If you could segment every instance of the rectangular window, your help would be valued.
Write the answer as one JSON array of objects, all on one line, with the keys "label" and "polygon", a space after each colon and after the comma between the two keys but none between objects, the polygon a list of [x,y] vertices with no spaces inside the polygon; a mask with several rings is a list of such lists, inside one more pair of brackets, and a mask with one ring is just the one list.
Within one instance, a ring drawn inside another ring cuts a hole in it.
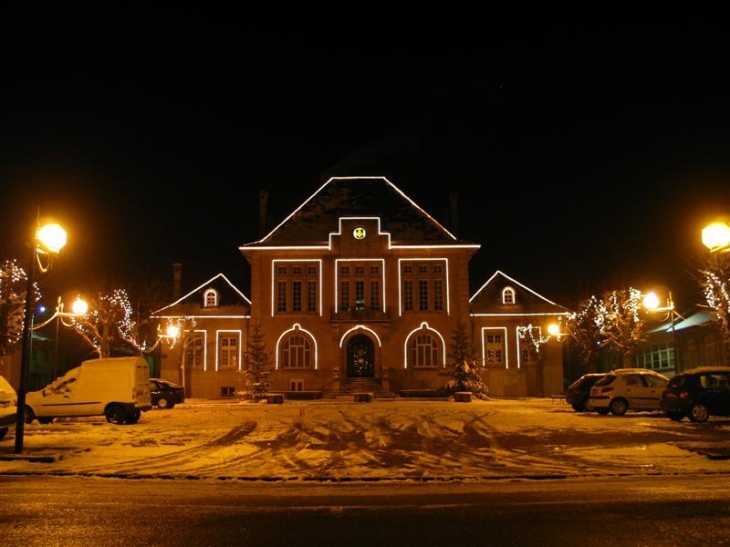
[{"label": "rectangular window", "polygon": [[502,333],[492,332],[487,332],[484,337],[486,361],[486,365],[500,365],[504,364],[503,360],[504,350],[504,339]]},{"label": "rectangular window", "polygon": [[188,368],[203,366],[203,338],[199,336],[194,336],[196,337],[188,339],[185,349],[185,363]]},{"label": "rectangular window", "polygon": [[[364,260],[360,261],[348,261],[349,266],[339,266],[340,274],[338,280],[340,289],[339,300],[339,310],[360,313],[365,312],[381,311],[380,304],[384,296],[380,292],[382,285],[382,270],[379,260]],[[372,302],[377,303],[375,307]]]},{"label": "rectangular window", "polygon": [[317,282],[309,280],[307,286],[307,312],[317,312]]},{"label": "rectangular window", "polygon": [[349,292],[349,281],[340,281],[340,311],[349,311],[350,307]]},{"label": "rectangular window", "polygon": [[371,280],[370,285],[370,306],[372,310],[380,310],[380,284],[379,280]]},{"label": "rectangular window", "polygon": [[287,284],[283,281],[279,281],[277,284],[277,312],[287,312]]},{"label": "rectangular window", "polygon": [[[448,292],[446,273],[445,260],[429,260],[406,261],[401,261],[401,299],[403,311],[436,312],[448,312]],[[415,295],[413,291],[418,291]]]},{"label": "rectangular window", "polygon": [[220,333],[218,340],[218,362],[219,368],[236,368],[238,365],[238,337],[237,333]]},{"label": "rectangular window", "polygon": [[413,311],[414,302],[413,301],[414,296],[413,293],[413,280],[405,280],[403,283],[403,291],[404,311]]},{"label": "rectangular window", "polygon": [[276,290],[275,299],[275,307],[276,313],[316,313],[320,305],[317,297],[319,290],[319,267],[317,261],[300,261],[287,265],[277,265],[275,269],[276,273],[275,286]]},{"label": "rectangular window", "polygon": [[292,312],[302,312],[302,284],[300,280],[292,281]]},{"label": "rectangular window", "polygon": [[428,311],[428,282],[425,280],[419,280],[418,285],[419,289],[419,311]]},{"label": "rectangular window", "polygon": [[355,280],[355,303],[356,311],[363,311],[365,306],[365,299],[364,301],[365,293],[365,284],[363,280]]},{"label": "rectangular window", "polygon": [[443,290],[443,281],[439,279],[435,279],[433,283],[434,289],[434,311],[444,311]]}]

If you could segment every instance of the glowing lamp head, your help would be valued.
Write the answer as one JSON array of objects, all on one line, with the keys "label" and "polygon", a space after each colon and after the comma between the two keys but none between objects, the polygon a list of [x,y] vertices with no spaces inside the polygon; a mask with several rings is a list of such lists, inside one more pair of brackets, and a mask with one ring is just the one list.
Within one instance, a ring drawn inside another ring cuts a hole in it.
[{"label": "glowing lamp head", "polygon": [[646,309],[651,310],[655,309],[659,307],[659,301],[658,297],[655,292],[652,291],[645,295],[643,301],[643,305]]},{"label": "glowing lamp head", "polygon": [[560,327],[558,324],[553,323],[549,325],[548,326],[548,333],[552,336],[560,336],[561,334]]},{"label": "glowing lamp head", "polygon": [[79,297],[78,296],[72,305],[72,310],[73,314],[81,316],[86,315],[88,308],[88,303],[83,300]]},{"label": "glowing lamp head", "polygon": [[179,334],[179,329],[177,326],[171,325],[167,327],[166,331],[166,335],[171,338],[177,338]]},{"label": "glowing lamp head", "polygon": [[56,254],[66,245],[67,237],[66,231],[59,224],[46,224],[38,229],[36,233],[36,242],[44,252]]},{"label": "glowing lamp head", "polygon": [[712,251],[727,248],[730,244],[730,226],[723,222],[715,222],[705,227],[702,231],[702,243]]}]

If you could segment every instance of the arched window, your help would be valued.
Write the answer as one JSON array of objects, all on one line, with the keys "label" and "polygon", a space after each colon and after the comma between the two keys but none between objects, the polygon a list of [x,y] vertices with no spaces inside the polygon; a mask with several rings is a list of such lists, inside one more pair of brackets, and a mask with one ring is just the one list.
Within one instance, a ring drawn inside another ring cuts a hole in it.
[{"label": "arched window", "polygon": [[217,307],[218,305],[218,295],[216,291],[212,289],[208,289],[204,294],[204,308]]},{"label": "arched window", "polygon": [[435,368],[439,366],[439,343],[437,339],[426,331],[413,335],[408,345],[409,359],[408,358],[409,366],[416,368]]},{"label": "arched window", "polygon": [[306,369],[311,368],[311,343],[308,337],[300,332],[294,332],[285,338],[280,346],[280,361],[282,369]]},{"label": "arched window", "polygon": [[515,298],[515,293],[514,289],[510,287],[505,287],[502,292],[502,305],[513,305],[516,303]]}]

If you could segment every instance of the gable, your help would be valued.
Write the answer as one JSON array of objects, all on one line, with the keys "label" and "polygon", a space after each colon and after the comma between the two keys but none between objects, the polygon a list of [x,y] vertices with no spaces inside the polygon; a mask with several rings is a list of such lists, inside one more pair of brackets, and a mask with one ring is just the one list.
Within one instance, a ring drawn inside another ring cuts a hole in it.
[{"label": "gable", "polygon": [[315,244],[327,245],[331,233],[338,232],[340,218],[379,218],[382,232],[389,234],[393,244],[404,244],[453,245],[458,239],[384,177],[332,177],[273,230],[260,241],[248,244],[243,247]]},{"label": "gable", "polygon": [[226,276],[220,273],[197,287],[174,302],[152,313],[153,317],[163,312],[169,313],[174,309],[180,309],[181,307],[192,308],[202,308],[205,300],[205,294],[211,290],[215,292],[217,304],[215,308],[242,308],[249,309],[251,302],[241,291],[230,282]]},{"label": "gable", "polygon": [[[500,271],[498,271],[470,298],[470,307],[473,314],[520,314],[531,313],[560,314],[568,312],[567,308],[556,304]],[[514,303],[510,304],[503,303],[503,295],[506,288],[514,291]]]}]

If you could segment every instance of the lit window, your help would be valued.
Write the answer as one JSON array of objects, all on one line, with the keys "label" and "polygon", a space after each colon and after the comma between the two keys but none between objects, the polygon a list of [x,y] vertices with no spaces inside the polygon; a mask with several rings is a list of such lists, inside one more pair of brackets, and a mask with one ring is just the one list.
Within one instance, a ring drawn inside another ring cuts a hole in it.
[{"label": "lit window", "polygon": [[204,307],[208,308],[211,307],[217,307],[218,303],[218,296],[215,290],[210,289],[205,292],[204,297]]}]

